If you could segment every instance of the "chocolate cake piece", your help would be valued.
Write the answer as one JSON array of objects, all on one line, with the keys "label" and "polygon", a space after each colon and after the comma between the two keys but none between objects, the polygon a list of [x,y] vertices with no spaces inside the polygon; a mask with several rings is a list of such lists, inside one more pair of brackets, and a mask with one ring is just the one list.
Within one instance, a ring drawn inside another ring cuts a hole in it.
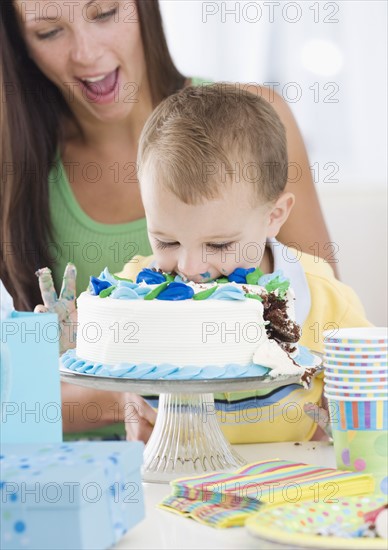
[{"label": "chocolate cake piece", "polygon": [[266,326],[267,334],[269,338],[273,339],[283,347],[288,353],[292,353],[292,348],[295,352],[295,348],[286,344],[295,343],[300,339],[301,333],[300,326],[288,317],[287,308],[287,300],[280,298],[273,292],[263,296],[263,301],[264,313],[263,311],[264,320],[268,322]]}]

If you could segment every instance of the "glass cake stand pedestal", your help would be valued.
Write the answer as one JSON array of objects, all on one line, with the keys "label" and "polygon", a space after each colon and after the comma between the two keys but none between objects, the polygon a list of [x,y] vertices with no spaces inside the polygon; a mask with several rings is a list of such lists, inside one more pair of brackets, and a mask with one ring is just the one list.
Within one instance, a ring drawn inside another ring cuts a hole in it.
[{"label": "glass cake stand pedestal", "polygon": [[247,463],[231,446],[224,437],[217,419],[213,394],[235,391],[264,390],[270,391],[281,386],[300,383],[300,376],[282,376],[271,379],[267,376],[246,378],[195,380],[151,380],[104,377],[74,372],[60,367],[61,381],[99,390],[130,392],[142,395],[160,395],[156,422],[151,436],[145,448],[142,475],[145,482],[167,483],[176,478],[210,473],[216,471],[231,471],[243,466]]}]

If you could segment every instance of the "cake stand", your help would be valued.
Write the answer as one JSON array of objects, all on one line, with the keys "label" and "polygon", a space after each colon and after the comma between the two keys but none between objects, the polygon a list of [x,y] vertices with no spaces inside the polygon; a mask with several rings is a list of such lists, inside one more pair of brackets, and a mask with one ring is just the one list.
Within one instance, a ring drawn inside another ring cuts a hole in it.
[{"label": "cake stand", "polygon": [[156,422],[151,436],[144,450],[143,480],[147,482],[167,483],[176,478],[210,473],[216,471],[231,471],[243,466],[247,463],[231,446],[224,437],[217,419],[213,394],[235,391],[264,390],[270,391],[278,387],[293,384],[300,384],[300,375],[271,378],[267,375],[242,378],[190,380],[152,380],[106,377],[74,372],[60,366],[61,381],[99,390],[130,392],[142,395],[160,395]]}]

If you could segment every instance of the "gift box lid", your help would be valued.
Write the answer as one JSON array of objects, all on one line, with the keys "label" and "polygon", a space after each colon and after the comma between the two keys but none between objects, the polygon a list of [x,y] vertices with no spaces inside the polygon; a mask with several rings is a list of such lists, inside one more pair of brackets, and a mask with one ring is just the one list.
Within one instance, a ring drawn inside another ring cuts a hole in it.
[{"label": "gift box lid", "polygon": [[136,485],[140,483],[140,469],[142,462],[144,444],[140,442],[76,442],[57,444],[3,444],[1,448],[0,461],[0,484],[2,505],[33,507],[78,507],[98,501],[108,491],[114,496],[121,492],[120,500],[136,493]]}]

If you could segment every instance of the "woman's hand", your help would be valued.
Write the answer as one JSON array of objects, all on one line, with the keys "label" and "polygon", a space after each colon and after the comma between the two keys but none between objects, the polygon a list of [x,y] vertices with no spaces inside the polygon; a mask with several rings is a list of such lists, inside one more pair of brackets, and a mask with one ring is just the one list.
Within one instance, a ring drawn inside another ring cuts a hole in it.
[{"label": "woman's hand", "polygon": [[58,297],[53,282],[50,269],[46,267],[37,271],[36,274],[39,280],[39,285],[43,301],[43,305],[37,305],[34,310],[35,313],[56,313],[58,317],[60,333],[60,352],[62,353],[68,349],[74,348],[76,343],[77,321],[76,298],[76,269],[73,264],[68,263],[65,270],[62,287],[59,298]]},{"label": "woman's hand", "polygon": [[135,440],[140,440],[147,444],[152,432],[156,419],[156,413],[152,407],[140,396],[132,393],[124,393],[124,405],[123,410],[126,433],[126,438],[128,441]]}]

